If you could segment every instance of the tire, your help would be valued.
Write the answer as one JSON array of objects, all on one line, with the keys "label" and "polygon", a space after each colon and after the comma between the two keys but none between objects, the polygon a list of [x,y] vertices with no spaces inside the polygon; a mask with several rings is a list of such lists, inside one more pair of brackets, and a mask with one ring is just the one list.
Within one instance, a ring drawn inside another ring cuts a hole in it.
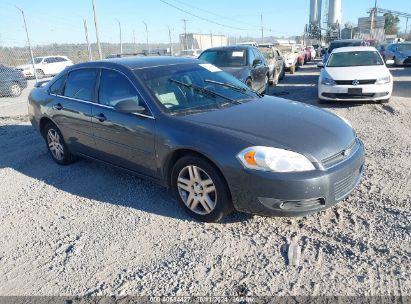
[{"label": "tire", "polygon": [[285,75],[285,66],[283,63],[282,71],[280,75],[279,80],[283,80]]},{"label": "tire", "polygon": [[278,84],[280,75],[277,75],[277,73],[275,70],[273,77],[273,79],[271,83],[274,87],[275,86]]},{"label": "tire", "polygon": [[21,95],[22,91],[22,89],[18,83],[14,82],[10,85],[9,92],[10,96],[15,97],[19,97]]},{"label": "tire", "polygon": [[181,206],[191,217],[204,222],[218,222],[234,210],[229,190],[224,178],[214,165],[202,158],[195,155],[188,155],[179,159],[175,164],[171,173],[171,185],[172,191],[176,199]]},{"label": "tire", "polygon": [[67,146],[60,131],[54,123],[50,122],[45,125],[42,133],[44,138],[46,142],[47,148],[52,158],[57,164],[62,165],[67,165],[72,163],[76,161],[77,157],[72,154],[67,147]]},{"label": "tire", "polygon": [[294,74],[296,69],[295,65],[293,66],[291,66],[290,69],[290,74]]},{"label": "tire", "polygon": [[40,69],[37,69],[36,71],[38,79],[41,79],[45,77],[44,71]]},{"label": "tire", "polygon": [[267,94],[269,90],[270,84],[269,79],[269,75],[266,75],[265,78],[265,83],[264,90],[262,92],[263,94]]}]

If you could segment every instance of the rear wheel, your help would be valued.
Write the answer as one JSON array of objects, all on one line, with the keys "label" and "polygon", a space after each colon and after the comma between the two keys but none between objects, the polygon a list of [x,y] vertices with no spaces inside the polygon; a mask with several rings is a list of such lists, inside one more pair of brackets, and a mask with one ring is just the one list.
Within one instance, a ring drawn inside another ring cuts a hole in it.
[{"label": "rear wheel", "polygon": [[273,86],[276,86],[278,83],[280,75],[275,71],[272,73],[274,74],[273,77],[272,82],[271,82]]},{"label": "rear wheel", "polygon": [[279,80],[282,80],[284,78],[285,74],[285,65],[283,64],[281,73],[279,77]]},{"label": "rear wheel", "polygon": [[65,143],[62,135],[60,131],[54,123],[50,122],[43,128],[43,135],[46,141],[47,146],[48,150],[54,161],[60,165],[67,165],[74,162],[76,158],[68,149]]},{"label": "rear wheel", "polygon": [[211,163],[204,159],[194,155],[188,155],[178,160],[173,169],[171,175],[171,186],[175,197],[184,210],[192,217],[198,220],[206,222],[216,222],[220,221],[233,210],[230,193],[227,185],[221,174]]},{"label": "rear wheel", "polygon": [[22,89],[18,83],[14,82],[13,82],[10,87],[9,92],[10,90],[10,95],[13,97],[17,97],[21,95],[22,91]]},{"label": "rear wheel", "polygon": [[36,71],[38,79],[41,79],[45,77],[44,71],[40,69],[37,69]]}]

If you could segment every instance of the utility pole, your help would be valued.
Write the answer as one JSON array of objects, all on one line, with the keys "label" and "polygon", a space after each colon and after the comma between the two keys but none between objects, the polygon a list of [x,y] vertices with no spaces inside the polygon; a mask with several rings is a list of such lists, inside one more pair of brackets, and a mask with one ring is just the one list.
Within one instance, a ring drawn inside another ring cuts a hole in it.
[{"label": "utility pole", "polygon": [[135,36],[135,32],[133,29],[133,40],[134,50],[137,54],[137,48]]},{"label": "utility pole", "polygon": [[93,59],[91,50],[91,46],[89,41],[88,34],[87,24],[85,19],[83,19],[84,28],[85,32],[85,36],[88,48],[89,60],[90,61],[94,60]]},{"label": "utility pole", "polygon": [[169,26],[168,29],[169,36],[170,50],[170,55],[173,56],[173,48],[172,41],[171,30]]},{"label": "utility pole", "polygon": [[97,18],[95,4],[95,0],[92,0],[93,11],[94,17],[95,29],[96,33],[96,37],[98,49],[100,60],[102,59],[102,52],[100,43],[98,27],[98,23]]},{"label": "utility pole", "polygon": [[34,58],[32,49],[29,37],[26,21],[24,11],[18,7],[16,5],[16,7],[21,13],[23,18],[26,34],[28,44],[31,58],[32,62],[33,72],[37,83],[38,79],[37,72],[35,66]]},{"label": "utility pole", "polygon": [[262,43],[264,43],[264,33],[263,20],[263,16],[261,13],[261,35]]},{"label": "utility pole", "polygon": [[122,36],[121,25],[120,21],[116,18],[117,24],[118,22],[119,29],[119,33],[120,49],[120,54],[124,53],[123,52],[122,41]]},{"label": "utility pole", "polygon": [[184,33],[185,47],[186,51],[188,49],[187,34],[187,22],[190,20],[186,19],[182,19],[180,20],[184,22]]},{"label": "utility pole", "polygon": [[148,55],[150,52],[150,48],[149,44],[148,31],[147,23],[143,21],[144,26],[145,25],[146,36],[146,40]]}]

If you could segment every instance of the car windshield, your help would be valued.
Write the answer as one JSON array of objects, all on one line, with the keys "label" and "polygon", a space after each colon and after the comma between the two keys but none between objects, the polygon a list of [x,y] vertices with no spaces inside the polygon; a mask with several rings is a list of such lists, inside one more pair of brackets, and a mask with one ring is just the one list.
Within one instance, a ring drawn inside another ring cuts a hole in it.
[{"label": "car windshield", "polygon": [[246,65],[246,49],[227,49],[225,50],[209,50],[204,52],[200,55],[199,59],[212,63],[214,65],[222,67],[241,67]]},{"label": "car windshield", "polygon": [[134,71],[137,77],[141,79],[155,97],[158,103],[164,111],[172,115],[193,113],[214,110],[259,98],[258,94],[252,91],[244,84],[229,74],[210,64],[191,64],[181,64],[138,69]]},{"label": "car windshield", "polygon": [[[34,63],[36,64],[41,63],[41,62],[43,59],[43,57],[35,57],[34,59]],[[26,64],[32,64],[32,60],[30,60],[32,59],[28,60]]]},{"label": "car windshield", "polygon": [[398,44],[397,49],[399,51],[411,51],[411,43],[407,44]]},{"label": "car windshield", "polygon": [[340,67],[361,66],[365,66],[384,65],[383,61],[381,57],[377,51],[354,51],[350,52],[344,52],[332,53],[326,67]]},{"label": "car windshield", "polygon": [[359,41],[348,41],[346,42],[341,42],[331,43],[328,49],[328,53],[331,53],[334,49],[343,47],[356,46],[360,46],[361,44],[361,42]]}]

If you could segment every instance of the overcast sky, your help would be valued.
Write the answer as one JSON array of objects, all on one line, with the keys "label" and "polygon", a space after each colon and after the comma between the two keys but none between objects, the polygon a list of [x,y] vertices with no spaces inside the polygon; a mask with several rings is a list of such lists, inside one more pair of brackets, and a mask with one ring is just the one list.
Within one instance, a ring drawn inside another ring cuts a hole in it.
[{"label": "overcast sky", "polygon": [[[137,42],[145,42],[145,28],[143,21],[148,24],[149,36],[151,42],[168,42],[168,25],[172,30],[173,40],[177,42],[179,33],[183,32],[183,23],[180,19],[188,19],[187,26],[187,32],[193,32],[221,34],[233,36],[248,36],[260,37],[260,15],[263,14],[263,22],[266,35],[289,36],[301,34],[309,17],[309,0],[289,0],[285,1],[275,0],[209,0],[205,1],[183,0],[96,0],[97,10],[101,40],[105,42],[118,42],[119,31],[116,19],[120,20],[123,34],[123,41],[132,42],[134,30]],[[20,13],[15,7],[17,5],[25,11],[30,34],[33,44],[60,43],[64,42],[75,43],[85,42],[83,24],[83,18],[87,21],[91,41],[95,42],[95,35],[91,0],[0,0],[0,45],[25,45],[26,41],[23,23]],[[343,24],[349,21],[357,24],[357,18],[367,16],[367,10],[374,5],[374,0],[342,0],[342,12]],[[411,0],[378,0],[379,6],[382,8],[411,13]],[[401,20],[401,28],[405,30],[405,20]],[[407,28],[411,29],[411,19]]]}]

